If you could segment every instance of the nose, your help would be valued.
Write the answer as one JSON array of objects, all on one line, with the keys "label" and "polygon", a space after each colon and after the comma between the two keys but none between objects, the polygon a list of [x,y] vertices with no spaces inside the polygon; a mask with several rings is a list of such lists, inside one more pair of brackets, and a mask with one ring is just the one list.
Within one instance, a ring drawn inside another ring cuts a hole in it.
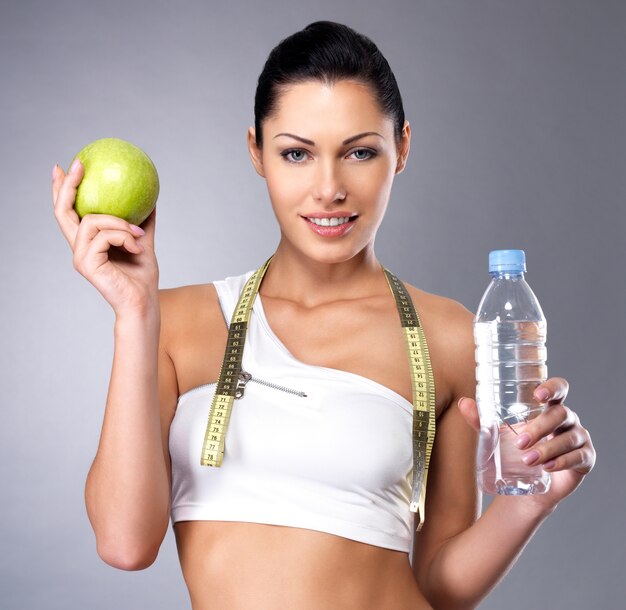
[{"label": "nose", "polygon": [[343,200],[345,199],[346,195],[345,189],[343,185],[340,173],[331,160],[324,162],[319,162],[315,175],[313,189],[313,198],[318,202],[325,204]]}]

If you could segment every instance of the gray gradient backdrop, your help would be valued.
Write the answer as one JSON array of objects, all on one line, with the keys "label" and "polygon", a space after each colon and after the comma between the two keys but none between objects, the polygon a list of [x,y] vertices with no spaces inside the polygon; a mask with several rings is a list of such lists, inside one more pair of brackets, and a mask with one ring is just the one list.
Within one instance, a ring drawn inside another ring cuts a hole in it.
[{"label": "gray gradient backdrop", "polygon": [[[397,77],[414,134],[408,168],[396,179],[388,212],[376,240],[379,259],[402,278],[426,290],[454,298],[474,312],[488,280],[487,256],[490,249],[513,247],[527,250],[528,280],[541,301],[548,321],[549,372],[571,381],[569,404],[591,432],[599,455],[595,471],[540,529],[510,573],[481,607],[488,610],[622,608],[626,594],[624,516],[624,382],[626,344],[624,266],[626,135],[626,2],[603,0],[352,1],[162,2],[3,1],[0,6],[0,198],[4,219],[0,225],[2,421],[0,427],[0,607],[10,609],[167,610],[190,607],[170,528],[155,565],[144,571],[124,573],[99,560],[84,505],[84,481],[98,443],[112,357],[112,311],[92,286],[72,269],[70,252],[53,218],[49,176],[55,161],[67,167],[74,154],[92,139],[122,136],[146,149],[159,169],[161,181],[157,235],[162,287],[207,282],[256,268],[277,246],[278,232],[263,181],[254,173],[246,151],[246,129],[252,123],[255,83],[268,52],[283,37],[319,18],[344,22],[372,37],[385,53]],[[236,222],[242,245],[224,258]]]}]

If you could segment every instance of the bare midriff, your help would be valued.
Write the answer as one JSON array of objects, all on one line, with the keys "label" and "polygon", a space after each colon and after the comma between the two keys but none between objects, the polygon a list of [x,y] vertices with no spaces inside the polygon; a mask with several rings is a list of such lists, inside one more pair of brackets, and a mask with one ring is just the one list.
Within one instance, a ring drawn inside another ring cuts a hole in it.
[{"label": "bare midriff", "polygon": [[315,530],[255,523],[216,521],[181,521],[173,525],[183,574],[189,591],[193,610],[330,610],[427,610],[432,608],[419,590],[406,552],[383,548]]}]

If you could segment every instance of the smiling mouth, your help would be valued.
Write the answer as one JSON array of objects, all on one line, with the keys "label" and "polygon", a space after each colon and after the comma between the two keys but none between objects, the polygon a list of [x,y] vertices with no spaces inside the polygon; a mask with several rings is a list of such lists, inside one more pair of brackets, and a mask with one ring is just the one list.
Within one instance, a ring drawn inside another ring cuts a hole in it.
[{"label": "smiling mouth", "polygon": [[321,218],[303,217],[308,221],[318,226],[322,226],[326,227],[331,226],[339,226],[348,223],[353,222],[358,216],[357,214],[352,216],[336,217],[327,218],[329,217]]}]

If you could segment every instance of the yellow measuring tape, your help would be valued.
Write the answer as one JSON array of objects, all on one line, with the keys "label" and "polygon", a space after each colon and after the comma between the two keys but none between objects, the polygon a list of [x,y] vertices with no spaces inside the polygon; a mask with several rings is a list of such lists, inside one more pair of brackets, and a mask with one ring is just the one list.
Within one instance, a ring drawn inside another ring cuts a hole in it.
[{"label": "yellow measuring tape", "polygon": [[[425,519],[425,503],[428,468],[435,436],[435,387],[428,349],[422,327],[411,298],[402,282],[387,269],[382,269],[395,300],[405,338],[411,372],[413,404],[413,475],[410,511],[420,515],[417,530],[421,529]],[[253,304],[272,256],[250,276],[243,288],[231,319],[225,353],[210,411],[202,450],[201,465],[220,467],[224,456],[226,431],[239,384],[245,340]]]}]

